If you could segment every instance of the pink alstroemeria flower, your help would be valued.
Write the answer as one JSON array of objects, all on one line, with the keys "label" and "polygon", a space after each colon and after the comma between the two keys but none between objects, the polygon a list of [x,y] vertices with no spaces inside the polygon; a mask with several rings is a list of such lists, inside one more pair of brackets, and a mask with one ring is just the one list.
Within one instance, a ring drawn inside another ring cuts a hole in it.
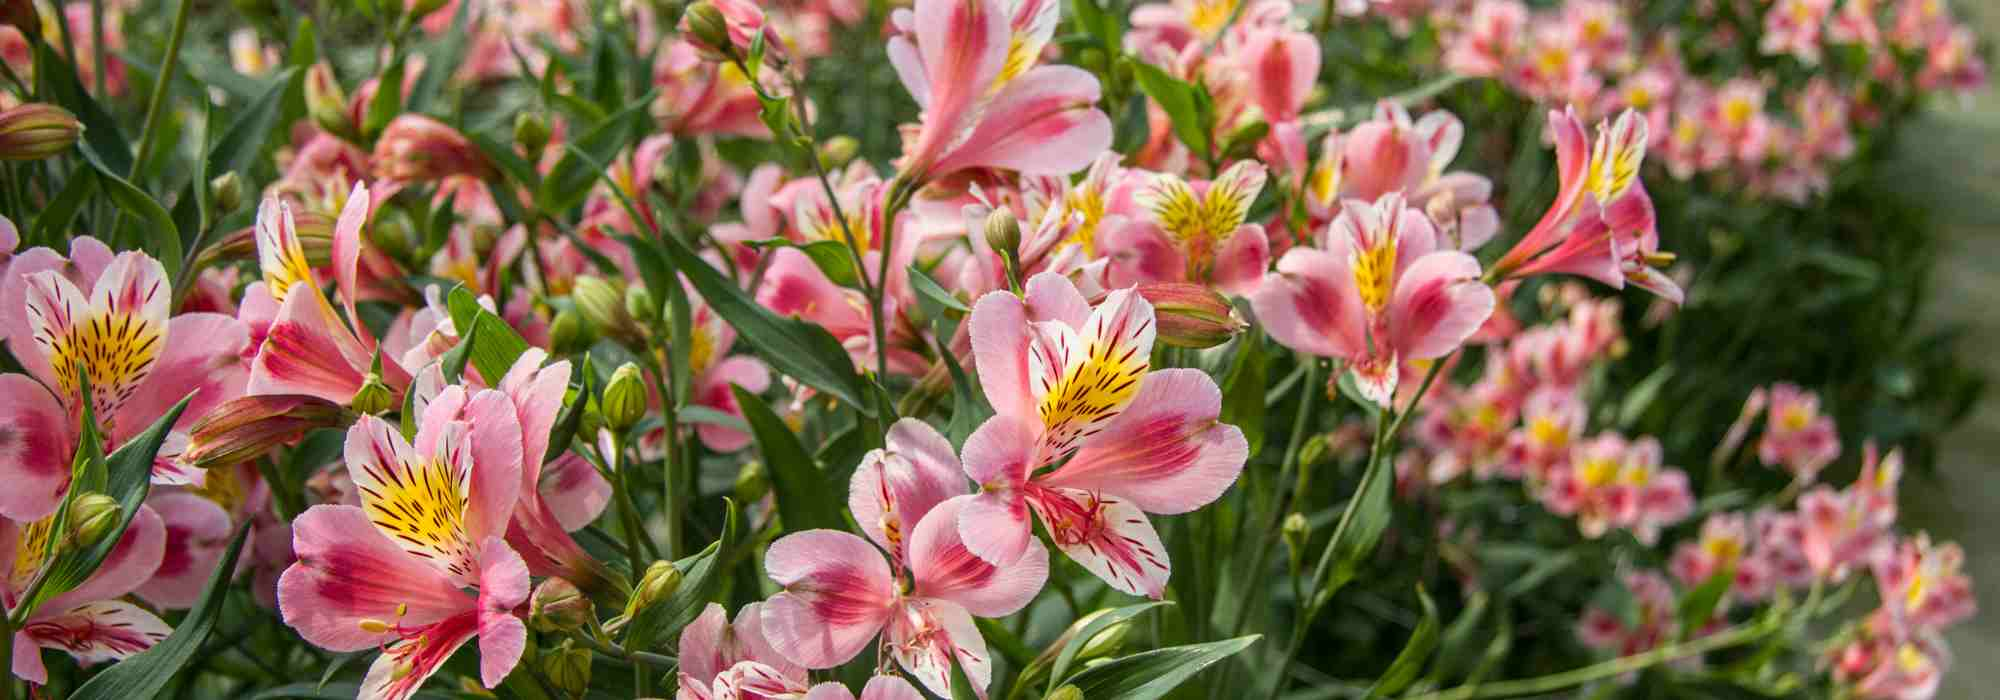
[{"label": "pink alstroemeria flower", "polygon": [[1263,226],[1247,221],[1250,208],[1266,182],[1265,166],[1253,161],[1240,161],[1211,181],[1189,182],[1176,175],[1160,173],[1133,194],[1134,203],[1143,214],[1105,232],[1105,240],[1095,246],[1110,258],[1109,281],[1115,286],[1165,282],[1191,282],[1208,284],[1228,293],[1246,294],[1253,290],[1269,265],[1269,241]]},{"label": "pink alstroemeria flower", "polygon": [[1040,591],[1048,572],[1048,553],[1037,542],[1023,548],[1021,555],[999,566],[974,555],[961,539],[959,523],[973,497],[958,495],[939,502],[930,499],[952,490],[962,495],[964,483],[946,440],[927,424],[905,418],[891,430],[892,445],[867,456],[850,485],[850,506],[871,537],[890,549],[886,560],[867,539],[844,532],[821,529],[791,534],[773,543],[766,553],[766,572],[785,590],[763,603],[761,625],[763,635],[782,656],[806,668],[830,668],[850,660],[880,636],[885,652],[927,688],[941,695],[950,693],[952,663],[957,663],[982,698],[992,676],[991,660],[972,617],[1002,617],[1020,610]]},{"label": "pink alstroemeria flower", "polygon": [[1690,587],[1700,586],[1722,571],[1730,571],[1732,578],[1729,593],[1732,599],[1750,601],[1759,600],[1769,595],[1775,582],[1767,561],[1753,552],[1752,527],[1747,517],[1740,513],[1717,513],[1704,520],[1697,540],[1684,543],[1676,549],[1669,563],[1669,570],[1675,579]]},{"label": "pink alstroemeria flower", "polygon": [[1242,430],[1219,422],[1221,392],[1205,373],[1192,369],[1148,370],[1156,329],[1152,305],[1131,288],[1111,292],[1094,309],[1068,278],[1045,272],[1028,280],[1025,297],[995,291],[979,299],[971,316],[971,338],[982,386],[997,413],[969,437],[963,451],[965,473],[980,485],[981,493],[967,505],[957,527],[972,551],[989,562],[1013,561],[1033,543],[1030,510],[1038,515],[1061,550],[1117,590],[1160,598],[1170,574],[1168,556],[1145,513],[1176,514],[1192,511],[1217,499],[1238,477],[1249,452]]},{"label": "pink alstroemeria flower", "polygon": [[[29,522],[53,513],[71,477],[71,458],[79,441],[83,402],[79,377],[87,374],[91,390],[88,402],[110,451],[149,427],[184,397],[194,397],[175,428],[193,422],[222,402],[238,396],[246,373],[238,359],[248,342],[248,327],[223,314],[192,313],[169,317],[172,292],[162,264],[138,251],[115,254],[92,238],[73,241],[69,260],[47,248],[33,248],[12,259],[0,284],[0,326],[8,346],[28,374],[0,374],[0,479],[10,486],[0,490],[0,516]],[[154,481],[163,485],[199,483],[202,472],[179,459],[188,437],[177,429],[154,461]]]},{"label": "pink alstroemeria flower", "polygon": [[1387,406],[1396,392],[1401,362],[1439,358],[1454,351],[1491,316],[1496,300],[1493,291],[1480,281],[1479,262],[1465,253],[1439,248],[1435,227],[1424,213],[1406,206],[1401,192],[1392,192],[1373,203],[1350,200],[1322,238],[1321,247],[1290,249],[1251,298],[1255,312],[1273,338],[1293,350],[1345,360],[1367,399]]},{"label": "pink alstroemeria flower", "polygon": [[1067,174],[1083,168],[1111,146],[1112,131],[1109,117],[1095,108],[1101,86],[1092,74],[1073,66],[1036,66],[1059,21],[1059,2],[1052,0],[917,0],[913,9],[898,9],[891,17],[897,34],[889,40],[888,55],[898,75],[923,112],[919,126],[907,133],[900,168],[912,182],[927,182],[967,168],[992,167],[1034,174]]},{"label": "pink alstroemeria flower", "polygon": [[1677,304],[1684,298],[1681,288],[1660,269],[1672,261],[1672,255],[1660,253],[1653,205],[1639,177],[1649,140],[1646,117],[1628,108],[1613,122],[1600,123],[1595,141],[1587,137],[1573,109],[1548,113],[1557,151],[1560,187],[1556,200],[1529,232],[1493,266],[1509,277],[1523,277],[1538,274],[1575,274],[1621,289],[1629,282]]},{"label": "pink alstroemeria flower", "polygon": [[1854,568],[1871,566],[1887,554],[1892,545],[1895,510],[1856,486],[1837,492],[1831,486],[1821,485],[1804,492],[1798,500],[1798,510],[1803,522],[1803,551],[1815,574],[1825,580],[1840,581]]},{"label": "pink alstroemeria flower", "polygon": [[1874,567],[1875,580],[1884,602],[1884,607],[1898,624],[1924,630],[1939,630],[1971,617],[1978,611],[1970,577],[1963,573],[1964,552],[1957,543],[1933,544],[1927,534],[1920,533],[1917,537],[1897,544],[1892,553],[1880,560]]},{"label": "pink alstroemeria flower", "polygon": [[1768,466],[1785,468],[1801,481],[1809,483],[1815,479],[1819,471],[1839,457],[1841,446],[1832,417],[1821,412],[1819,396],[1790,383],[1777,383],[1770,387],[1766,429],[1758,444],[1759,459]]},{"label": "pink alstroemeria flower", "polygon": [[1629,622],[1618,613],[1595,607],[1587,608],[1578,623],[1576,634],[1585,645],[1621,656],[1642,653],[1673,640],[1679,629],[1675,593],[1669,581],[1657,572],[1646,571],[1624,573],[1622,580],[1633,602],[1635,614]]},{"label": "pink alstroemeria flower", "polygon": [[682,630],[678,650],[680,662],[678,700],[735,700],[740,690],[783,690],[779,693],[762,693],[764,697],[805,692],[810,683],[806,668],[787,659],[776,651],[763,631],[763,603],[749,603],[739,610],[733,624],[729,621],[727,612],[718,604],[710,603],[699,617]]},{"label": "pink alstroemeria flower", "polygon": [[[907,681],[897,676],[879,675],[870,678],[858,700],[923,700],[922,694]],[[803,700],[856,700],[856,697],[850,689],[837,682],[824,682],[811,687]]]},{"label": "pink alstroemeria flower", "polygon": [[1623,436],[1608,432],[1591,439],[1575,448],[1567,468],[1557,468],[1539,496],[1551,513],[1576,517],[1581,534],[1591,538],[1601,537],[1614,527],[1629,530],[1642,544],[1655,542],[1661,528],[1686,519],[1693,510],[1693,497],[1685,472],[1661,465],[1661,448],[1657,440],[1648,437],[1628,442]]},{"label": "pink alstroemeria flower", "polygon": [[463,643],[479,638],[481,680],[488,689],[497,686],[518,661],[526,643],[526,627],[513,611],[529,598],[529,570],[503,538],[523,484],[523,428],[509,395],[492,389],[472,392],[456,385],[447,387],[423,409],[415,442],[406,441],[396,427],[380,418],[365,415],[348,431],[345,449],[347,468],[362,505],[316,505],[294,521],[294,548],[299,559],[279,579],[279,606],[285,622],[315,645],[337,652],[383,647],[363,682],[361,698],[396,700],[408,699]]},{"label": "pink alstroemeria flower", "polygon": [[1857,632],[1853,639],[1830,653],[1828,659],[1833,679],[1850,688],[1854,697],[1866,700],[1929,700],[1936,696],[1943,674],[1951,659],[1943,639],[1936,635],[1898,628],[1885,610],[1878,610]]},{"label": "pink alstroemeria flower", "polygon": [[[164,639],[173,629],[149,611],[120,599],[145,584],[161,563],[166,535],[160,517],[149,507],[141,506],[117,545],[89,578],[77,587],[43,601],[27,618],[26,624],[14,632],[11,672],[17,677],[38,685],[48,681],[41,653],[43,649],[65,650],[85,666],[129,657]],[[9,613],[17,610],[33,581],[53,562],[46,554],[52,538],[61,539],[52,515],[31,522],[0,518],[0,569],[0,601]],[[59,494],[45,509],[52,513],[62,500]]]},{"label": "pink alstroemeria flower", "polygon": [[[335,284],[349,317],[343,320],[322,292],[304,255],[289,204],[268,197],[259,208],[256,226],[262,280],[245,292],[245,314],[256,308],[277,308],[254,358],[247,388],[250,394],[296,394],[313,396],[344,405],[366,384],[377,356],[375,340],[354,315],[363,228],[370,210],[371,197],[364,183],[357,182],[341,211],[334,233]],[[381,381],[398,393],[408,386],[412,377],[394,357],[381,356]]]}]

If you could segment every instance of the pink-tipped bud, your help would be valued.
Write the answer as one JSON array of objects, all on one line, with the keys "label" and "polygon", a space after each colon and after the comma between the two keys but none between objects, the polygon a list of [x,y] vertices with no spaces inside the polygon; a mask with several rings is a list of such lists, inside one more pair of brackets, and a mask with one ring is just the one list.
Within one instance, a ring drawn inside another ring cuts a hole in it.
[{"label": "pink-tipped bud", "polygon": [[342,426],[352,421],[352,416],[334,403],[314,397],[301,395],[251,395],[225,402],[193,426],[188,447],[182,454],[183,460],[199,468],[207,468],[233,465],[255,458],[275,447],[293,442],[312,429]]},{"label": "pink-tipped bud", "polygon": [[347,95],[332,72],[330,65],[322,61],[311,66],[305,75],[303,83],[304,100],[309,117],[322,129],[341,138],[352,140],[356,135],[356,124],[349,111]]},{"label": "pink-tipped bud", "polygon": [[484,179],[492,172],[484,154],[459,131],[437,120],[418,114],[407,113],[396,117],[383,131],[372,154],[372,161],[379,174],[389,179],[411,181],[433,181],[456,175],[464,175]]},{"label": "pink-tipped bud", "polygon": [[679,27],[684,39],[706,59],[714,61],[727,61],[748,56],[757,37],[763,35],[763,59],[774,65],[783,64],[784,46],[776,32],[767,22],[763,11],[758,5],[747,0],[705,0],[689,7],[682,17]]},{"label": "pink-tipped bud", "polygon": [[1247,324],[1235,314],[1233,306],[1223,295],[1203,285],[1187,283],[1158,283],[1138,285],[1140,295],[1154,306],[1159,341],[1172,346],[1195,348],[1209,348],[1224,343],[1246,328]]},{"label": "pink-tipped bud", "polygon": [[0,160],[38,160],[62,153],[75,144],[82,130],[82,125],[71,113],[57,106],[41,103],[29,103],[0,111]]}]

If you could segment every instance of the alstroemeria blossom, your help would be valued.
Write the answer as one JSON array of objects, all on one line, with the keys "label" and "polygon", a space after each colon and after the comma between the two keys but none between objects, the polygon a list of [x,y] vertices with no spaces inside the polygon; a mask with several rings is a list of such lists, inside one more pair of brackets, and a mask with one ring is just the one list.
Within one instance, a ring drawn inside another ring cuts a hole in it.
[{"label": "alstroemeria blossom", "polygon": [[1631,441],[1611,432],[1591,439],[1573,449],[1569,465],[1555,469],[1540,496],[1549,511],[1576,518],[1580,532],[1590,538],[1601,537],[1613,527],[1629,530],[1641,543],[1655,543],[1662,528],[1687,518],[1695,506],[1686,473],[1661,465],[1661,446],[1651,437]]},{"label": "alstroemeria blossom", "polygon": [[362,685],[362,698],[396,700],[410,697],[463,643],[479,638],[481,679],[488,688],[498,685],[518,661],[526,643],[526,626],[513,612],[529,595],[529,568],[503,539],[522,487],[522,429],[513,400],[499,391],[449,386],[424,408],[414,442],[405,439],[395,426],[374,416],[364,416],[348,431],[344,457],[362,505],[315,505],[294,521],[297,560],[279,580],[279,605],[285,621],[310,643],[337,652],[383,647]]},{"label": "alstroemeria blossom", "polygon": [[1058,25],[1060,3],[1053,0],[918,0],[912,9],[898,9],[891,17],[897,33],[889,42],[888,54],[896,72],[923,112],[920,123],[906,138],[900,168],[911,181],[925,182],[968,168],[993,167],[1035,174],[1067,174],[1083,168],[1111,146],[1110,118],[1095,108],[1101,88],[1093,75],[1077,67],[1035,65]]},{"label": "alstroemeria blossom", "polygon": [[[992,677],[991,659],[972,617],[1004,617],[1020,610],[1040,591],[1048,573],[1048,552],[1037,543],[1024,547],[1019,556],[996,565],[973,554],[960,537],[961,516],[973,497],[961,495],[933,504],[928,497],[938,490],[914,482],[921,480],[941,488],[964,487],[946,474],[957,469],[942,436],[923,423],[907,418],[896,425],[897,445],[871,456],[853,480],[850,502],[871,504],[878,510],[869,534],[893,545],[886,559],[866,539],[844,532],[820,529],[791,534],[773,543],[766,552],[765,571],[785,590],[762,604],[762,635],[786,658],[808,668],[829,668],[847,662],[880,636],[888,655],[927,688],[943,696],[950,693],[952,664],[957,663],[982,697]],[[913,523],[904,536],[901,522]]]},{"label": "alstroemeria blossom", "polygon": [[710,603],[699,617],[682,630],[678,648],[679,660],[677,700],[736,700],[742,690],[777,690],[781,693],[761,693],[765,696],[802,693],[810,685],[806,668],[781,656],[770,643],[763,630],[762,602],[742,606],[732,624],[721,605]]},{"label": "alstroemeria blossom", "polygon": [[[42,602],[13,634],[12,674],[37,685],[48,682],[42,649],[64,650],[85,666],[129,657],[164,639],[173,629],[149,611],[120,599],[146,584],[162,561],[166,534],[161,518],[149,507],[141,506],[118,543],[93,574],[79,586]],[[9,613],[18,610],[34,580],[55,563],[48,553],[51,540],[63,537],[51,516],[26,523],[0,517],[0,602]],[[47,509],[53,511],[61,499],[57,496]]]},{"label": "alstroemeria blossom", "polygon": [[1402,193],[1392,192],[1373,203],[1350,201],[1323,237],[1321,248],[1295,248],[1287,253],[1251,298],[1255,312],[1273,338],[1296,351],[1345,360],[1366,398],[1389,406],[1397,387],[1401,362],[1439,358],[1457,349],[1492,313],[1496,303],[1494,292],[1482,282],[1478,261],[1465,253],[1440,248],[1435,227],[1424,213],[1406,206]]},{"label": "alstroemeria blossom", "polygon": [[1245,294],[1254,289],[1269,264],[1269,242],[1263,226],[1248,221],[1249,209],[1266,183],[1265,166],[1253,161],[1241,161],[1210,181],[1189,182],[1174,174],[1154,174],[1150,183],[1134,192],[1134,204],[1145,213],[1107,231],[1098,249],[1108,256],[1110,283],[1124,285],[1164,282],[1192,282],[1210,284],[1228,293]]},{"label": "alstroemeria blossom", "polygon": [[1148,370],[1156,329],[1152,306],[1132,288],[1113,291],[1094,309],[1069,279],[1046,272],[1028,280],[1025,297],[995,291],[981,298],[971,314],[972,342],[982,387],[997,412],[966,441],[963,452],[964,472],[980,485],[981,493],[967,505],[958,527],[970,549],[989,562],[1015,561],[1032,543],[1030,509],[1039,515],[1059,549],[1118,590],[1159,598],[1170,574],[1167,554],[1145,513],[1182,514],[1212,502],[1236,480],[1249,450],[1241,429],[1220,423],[1221,393],[1211,378],[1195,369]]},{"label": "alstroemeria blossom", "polygon": [[1925,630],[1939,630],[1971,617],[1977,610],[1970,577],[1962,572],[1965,554],[1957,543],[1933,544],[1928,535],[1920,533],[1917,537],[1901,542],[1874,566],[1874,576],[1887,610],[1898,624]]}]

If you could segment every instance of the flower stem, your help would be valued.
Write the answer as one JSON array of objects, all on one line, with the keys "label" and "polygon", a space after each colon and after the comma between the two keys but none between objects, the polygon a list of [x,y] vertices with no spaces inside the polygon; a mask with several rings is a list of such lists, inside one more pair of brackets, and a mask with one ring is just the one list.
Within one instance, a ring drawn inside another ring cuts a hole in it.
[{"label": "flower stem", "polygon": [[14,700],[17,679],[13,672],[11,664],[14,657],[13,645],[14,639],[14,628],[10,621],[4,615],[0,615],[0,659],[5,659],[9,665],[6,673],[0,675],[0,700]]},{"label": "flower stem", "polygon": [[[158,137],[158,124],[173,78],[186,28],[187,21],[193,0],[181,0],[172,24],[166,52],[160,64],[157,78],[142,127],[140,144],[127,178],[136,179],[141,168],[148,158]],[[101,76],[105,67],[99,64],[97,70]]]},{"label": "flower stem", "polygon": [[1658,647],[1652,650],[1562,672],[1527,679],[1481,684],[1467,685],[1406,698],[1405,700],[1469,700],[1546,694],[1594,681],[1623,675],[1658,665],[1757,640],[1778,629],[1783,618],[1773,618],[1739,626],[1700,639]]}]

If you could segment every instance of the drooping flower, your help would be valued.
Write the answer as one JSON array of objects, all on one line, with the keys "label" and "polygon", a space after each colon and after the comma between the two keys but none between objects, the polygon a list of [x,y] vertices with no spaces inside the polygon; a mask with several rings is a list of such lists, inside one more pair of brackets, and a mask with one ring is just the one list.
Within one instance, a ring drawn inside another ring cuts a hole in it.
[{"label": "drooping flower", "polygon": [[1050,0],[919,0],[912,9],[895,11],[891,20],[898,34],[889,41],[888,55],[899,77],[923,111],[919,126],[906,137],[900,168],[913,182],[927,182],[966,168],[993,167],[1035,174],[1067,174],[1083,168],[1111,145],[1110,118],[1095,108],[1101,89],[1094,75],[1073,66],[1036,66],[1059,21],[1060,3]]},{"label": "drooping flower", "polygon": [[1169,575],[1168,557],[1145,513],[1186,513],[1213,501],[1235,481],[1249,452],[1242,430],[1219,422],[1221,393],[1205,372],[1187,369],[1148,371],[1156,329],[1152,306],[1132,289],[1113,291],[1094,309],[1068,279],[1046,272],[1027,281],[1025,298],[997,291],[980,298],[971,316],[972,342],[982,386],[996,413],[965,442],[964,469],[982,490],[966,507],[958,528],[972,552],[992,563],[1016,560],[1032,543],[1030,510],[1037,514],[1063,552],[1119,590],[1159,598]]},{"label": "drooping flower", "polygon": [[762,635],[786,658],[808,668],[829,668],[847,662],[880,636],[884,652],[924,686],[941,695],[950,693],[952,664],[957,664],[982,696],[992,677],[991,659],[972,617],[1001,617],[1018,611],[1040,591],[1048,572],[1047,552],[1037,542],[1023,548],[1019,556],[998,565],[974,555],[960,536],[961,515],[974,497],[959,495],[931,504],[936,487],[957,481],[947,473],[957,469],[943,438],[921,422],[906,418],[897,425],[897,446],[871,456],[851,485],[850,502],[859,506],[856,519],[874,512],[869,535],[892,546],[886,560],[868,540],[848,533],[821,529],[790,534],[773,543],[766,553],[765,570],[785,590],[763,603]]},{"label": "drooping flower", "polygon": [[1367,399],[1387,406],[1395,395],[1402,362],[1440,358],[1458,348],[1491,314],[1496,303],[1493,291],[1480,281],[1479,262],[1465,253],[1439,248],[1435,227],[1423,213],[1406,206],[1402,193],[1392,192],[1373,203],[1350,201],[1323,237],[1320,248],[1293,248],[1251,297],[1254,310],[1273,338],[1293,350],[1345,360]]},{"label": "drooping flower", "polygon": [[1265,167],[1254,161],[1240,161],[1211,181],[1189,182],[1173,174],[1160,173],[1134,194],[1134,202],[1145,214],[1108,231],[1098,248],[1110,257],[1109,278],[1114,286],[1167,282],[1207,283],[1229,293],[1244,294],[1254,290],[1269,262],[1269,242],[1263,227],[1247,220],[1251,206],[1266,182]]},{"label": "drooping flower", "polygon": [[446,388],[423,409],[415,442],[405,440],[396,427],[378,417],[364,416],[348,431],[345,449],[347,471],[360,495],[361,505],[315,505],[294,521],[294,547],[299,560],[279,579],[279,607],[285,621],[311,643],[336,652],[383,647],[363,682],[360,696],[372,699],[408,699],[463,643],[479,638],[481,680],[491,689],[517,664],[526,642],[526,627],[513,611],[529,598],[529,570],[503,538],[522,487],[522,427],[510,397],[495,389],[472,392],[455,385]]}]

